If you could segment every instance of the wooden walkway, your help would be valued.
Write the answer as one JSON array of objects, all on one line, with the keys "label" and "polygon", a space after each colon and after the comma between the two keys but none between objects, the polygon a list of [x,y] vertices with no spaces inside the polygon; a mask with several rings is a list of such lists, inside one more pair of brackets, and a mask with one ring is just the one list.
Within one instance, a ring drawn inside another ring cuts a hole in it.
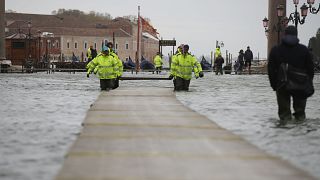
[{"label": "wooden walkway", "polygon": [[294,167],[285,161],[267,154],[241,138],[220,127],[205,117],[184,106],[178,101],[170,88],[138,88],[131,89],[120,88],[114,91],[103,92],[89,110],[83,124],[84,128],[78,138],[69,151],[63,166],[55,180],[186,180],[304,180],[315,179],[303,171]]}]

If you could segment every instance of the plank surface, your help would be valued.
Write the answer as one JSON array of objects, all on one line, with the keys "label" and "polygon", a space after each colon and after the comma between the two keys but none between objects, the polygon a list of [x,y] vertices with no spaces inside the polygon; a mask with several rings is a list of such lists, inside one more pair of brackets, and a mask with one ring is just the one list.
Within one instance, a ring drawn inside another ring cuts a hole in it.
[{"label": "plank surface", "polygon": [[120,88],[109,92],[103,92],[89,110],[83,123],[84,127],[78,138],[68,153],[62,169],[57,176],[56,180],[104,180],[108,179],[143,180],[211,180],[215,179],[224,180],[246,180],[251,179],[268,180],[272,179],[279,180],[288,180],[315,179],[305,172],[280,159],[267,154],[241,138],[220,127],[212,121],[182,105],[176,98],[171,89],[159,88],[138,88],[130,89]]}]

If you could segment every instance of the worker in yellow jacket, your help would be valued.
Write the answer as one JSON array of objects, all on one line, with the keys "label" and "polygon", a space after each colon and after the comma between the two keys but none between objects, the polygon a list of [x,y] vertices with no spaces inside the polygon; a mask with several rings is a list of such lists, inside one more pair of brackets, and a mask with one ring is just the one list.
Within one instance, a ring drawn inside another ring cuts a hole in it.
[{"label": "worker in yellow jacket", "polygon": [[159,74],[160,74],[160,73],[162,69],[163,62],[162,57],[161,58],[159,51],[156,56],[154,58],[154,62],[156,70],[156,73]]},{"label": "worker in yellow jacket", "polygon": [[172,56],[171,60],[170,69],[170,74],[169,78],[172,79],[173,79],[173,82],[175,88],[176,86],[175,84],[176,80],[177,69],[178,63],[178,57],[182,54],[183,46],[185,45],[181,44],[182,45],[178,46],[176,53]]},{"label": "worker in yellow jacket", "polygon": [[196,78],[201,77],[201,79],[204,75],[200,64],[194,56],[189,53],[189,47],[188,45],[184,45],[182,49],[182,53],[180,55],[176,56],[172,63],[173,69],[171,73],[169,78],[171,79],[175,78],[174,87],[175,85],[174,91],[178,91],[182,90],[187,91],[189,90],[190,81],[192,77],[192,73],[193,71]]},{"label": "worker in yellow jacket", "polygon": [[109,54],[114,57],[114,58],[117,62],[117,67],[116,69],[117,73],[117,77],[114,82],[114,88],[112,89],[115,89],[119,87],[119,80],[123,73],[123,64],[119,57],[118,56],[115,52],[114,50],[114,46],[112,42],[108,42],[107,45],[107,46],[109,49]]},{"label": "worker in yellow jacket", "polygon": [[87,68],[88,68],[87,73],[87,75],[88,79],[91,72],[95,71],[100,80],[100,84],[101,90],[109,90],[114,88],[114,81],[117,77],[118,76],[117,63],[118,63],[116,59],[109,53],[109,49],[107,46],[102,47],[102,51],[98,56],[88,63]]}]

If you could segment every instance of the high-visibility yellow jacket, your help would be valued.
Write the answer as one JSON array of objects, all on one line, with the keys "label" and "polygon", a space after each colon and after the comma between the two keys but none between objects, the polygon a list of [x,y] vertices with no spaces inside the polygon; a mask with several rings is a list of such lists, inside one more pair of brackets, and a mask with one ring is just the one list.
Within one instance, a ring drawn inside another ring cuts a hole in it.
[{"label": "high-visibility yellow jacket", "polygon": [[119,59],[118,55],[111,50],[109,52],[112,57],[113,55],[113,58],[117,61],[117,65],[116,69],[117,73],[117,77],[118,77],[122,76],[123,72],[123,64],[121,60]]},{"label": "high-visibility yellow jacket", "polygon": [[178,48],[178,52],[172,56],[171,61],[170,74],[175,77],[176,77],[177,73],[178,59],[177,61],[178,57],[182,54],[181,53]]},{"label": "high-visibility yellow jacket", "polygon": [[110,55],[99,54],[96,58],[94,58],[91,62],[87,64],[87,68],[88,68],[87,74],[89,74],[93,71],[95,71],[100,79],[115,79],[117,76],[117,60]]},{"label": "high-visibility yellow jacket", "polygon": [[87,54],[88,59],[92,59],[92,55],[90,47],[89,49],[88,47]]},{"label": "high-visibility yellow jacket", "polygon": [[[91,65],[91,60],[86,66],[87,71],[89,69]],[[96,66],[93,72],[94,72],[95,75],[97,72],[98,66]],[[101,52],[94,58],[96,58],[103,55]],[[91,72],[92,72],[92,71],[91,70]]]},{"label": "high-visibility yellow jacket", "polygon": [[216,59],[220,54],[221,56],[221,52],[220,48],[216,48],[214,56],[215,56]]},{"label": "high-visibility yellow jacket", "polygon": [[154,63],[156,68],[161,67],[162,67],[163,63],[162,59],[160,55],[156,55],[154,59]]},{"label": "high-visibility yellow jacket", "polygon": [[199,77],[199,72],[203,71],[200,64],[194,56],[190,54],[185,54],[187,55],[180,54],[182,55],[177,56],[176,60],[175,60],[177,64],[176,65],[176,76],[182,78],[186,80],[190,80],[192,77],[192,71],[194,71],[195,77]]}]

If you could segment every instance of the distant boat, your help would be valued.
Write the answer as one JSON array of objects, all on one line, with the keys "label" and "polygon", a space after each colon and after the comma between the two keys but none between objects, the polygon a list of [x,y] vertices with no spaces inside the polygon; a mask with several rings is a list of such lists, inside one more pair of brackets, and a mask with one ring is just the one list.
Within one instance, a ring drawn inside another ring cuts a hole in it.
[{"label": "distant boat", "polygon": [[0,62],[0,69],[2,73],[7,73],[9,68],[13,65],[12,64],[11,60],[3,60],[1,61]]},{"label": "distant boat", "polygon": [[145,70],[155,69],[155,68],[154,64],[153,64],[149,61],[143,57],[142,57],[140,65],[140,69]]},{"label": "distant boat", "polygon": [[130,57],[129,57],[126,62],[123,62],[123,65],[124,69],[134,69],[136,65],[132,60]]},{"label": "distant boat", "polygon": [[203,56],[202,59],[200,63],[203,70],[211,70],[212,68],[212,66]]}]

